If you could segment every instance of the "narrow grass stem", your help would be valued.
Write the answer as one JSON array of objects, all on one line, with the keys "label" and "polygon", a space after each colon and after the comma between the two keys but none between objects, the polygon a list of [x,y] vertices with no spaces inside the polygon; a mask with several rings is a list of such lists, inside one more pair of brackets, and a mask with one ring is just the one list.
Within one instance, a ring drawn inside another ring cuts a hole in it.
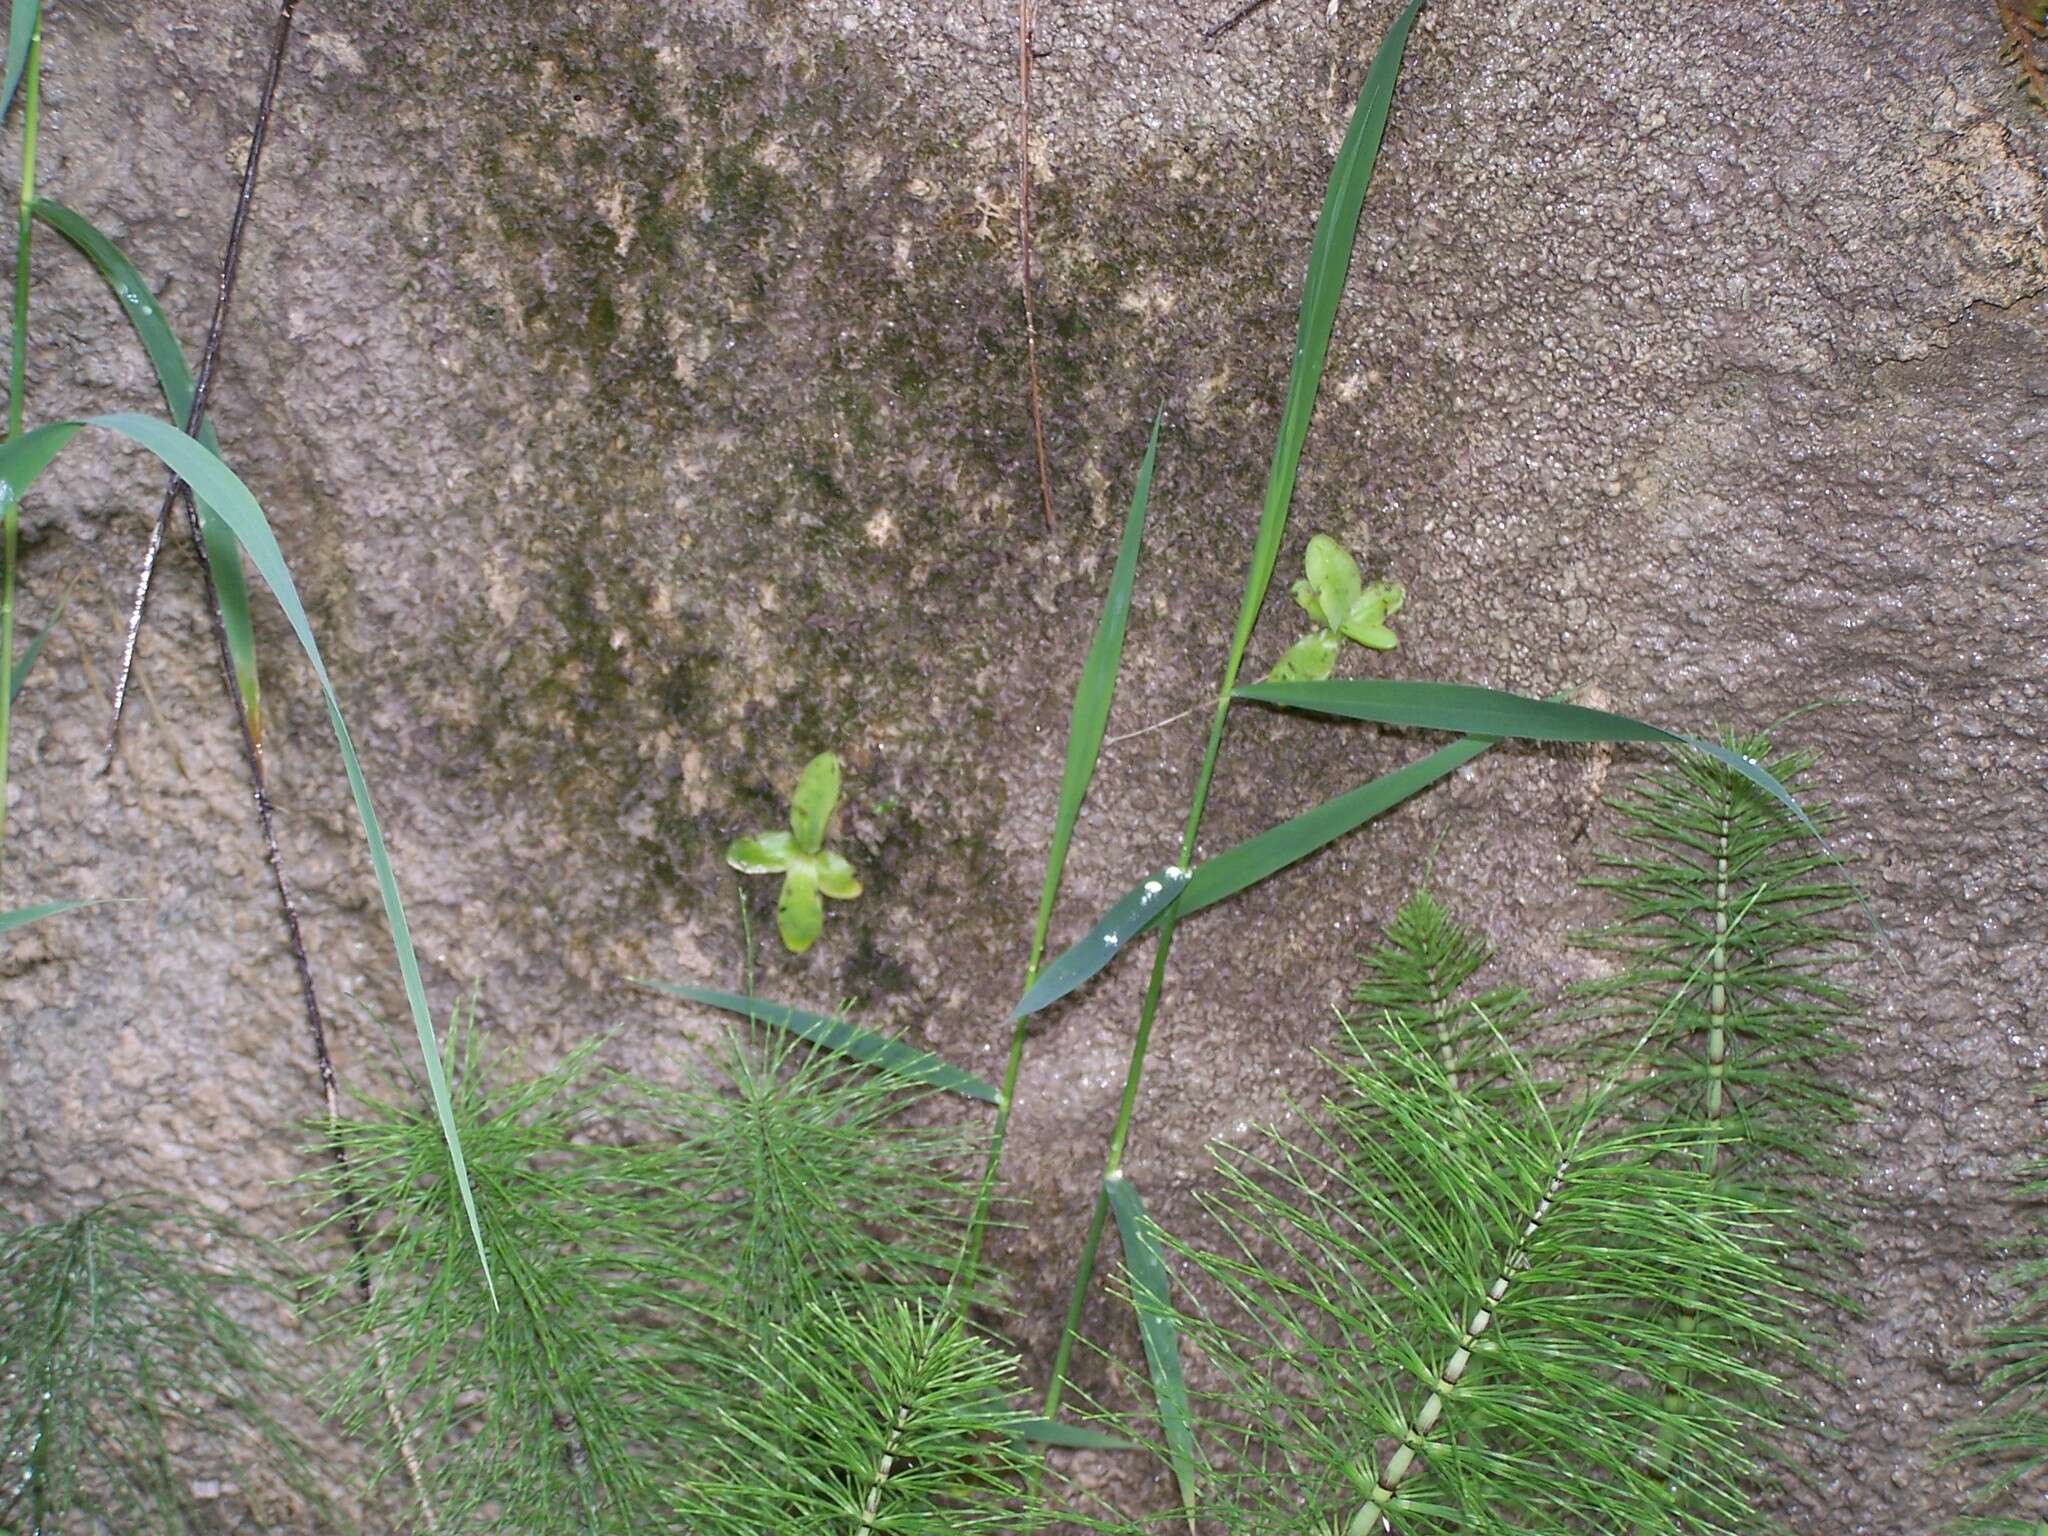
[{"label": "narrow grass stem", "polygon": [[[8,440],[19,437],[23,430],[32,225],[38,127],[41,48],[41,21],[39,13],[29,41],[22,83],[23,131],[11,337],[8,420]],[[11,754],[11,697],[13,692],[15,605],[17,579],[19,496],[8,494],[0,518],[0,858],[4,858],[8,765]]]},{"label": "narrow grass stem", "polygon": [[[1121,1169],[1142,1081],[1144,1067],[1178,920],[1171,909],[1159,926],[1154,956],[1100,1180],[1070,1293],[1067,1312],[1050,1370],[1043,1408],[1044,1416],[1054,1418],[1064,1397],[1067,1375],[1108,1215],[1107,1179]],[[1241,614],[1191,802],[1180,854],[1181,864],[1191,864],[1222,739],[1233,691],[1257,608],[1248,601],[1249,618]]]},{"label": "narrow grass stem", "polygon": [[[241,251],[298,0],[279,0],[266,73],[250,134],[241,181],[217,278],[216,300],[193,385],[191,404],[182,430],[195,437],[206,416],[210,387],[224,338],[226,321],[237,279]],[[173,505],[182,498],[192,528],[198,529],[198,514],[188,488],[174,472],[169,476],[140,565],[123,642],[122,658],[116,677],[106,751],[101,771],[110,769],[116,753],[149,593]],[[209,583],[208,609],[218,615],[218,601]],[[24,204],[24,230],[29,215]]]}]

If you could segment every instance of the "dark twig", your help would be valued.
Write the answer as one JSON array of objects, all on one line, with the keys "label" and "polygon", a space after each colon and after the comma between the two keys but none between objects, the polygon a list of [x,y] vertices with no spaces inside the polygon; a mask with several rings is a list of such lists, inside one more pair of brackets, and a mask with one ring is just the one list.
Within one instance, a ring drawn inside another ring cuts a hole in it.
[{"label": "dark twig", "polygon": [[1203,31],[1202,38],[1205,43],[1212,43],[1236,28],[1268,4],[1271,0],[1247,0],[1237,10],[1223,20]]},{"label": "dark twig", "polygon": [[1044,432],[1033,293],[1030,211],[1030,155],[1033,0],[1018,0],[1020,105],[1018,144],[1019,170],[1019,217],[1021,276],[1026,329],[1029,394],[1044,525],[1049,534],[1055,527]]},{"label": "dark twig", "polygon": [[[246,162],[219,272],[215,304],[194,383],[193,394],[183,428],[187,435],[196,437],[204,421],[213,374],[221,349],[227,316],[236,281],[243,239],[257,184],[259,170],[297,0],[280,0],[269,63],[248,145]],[[109,735],[102,773],[111,767],[118,742],[149,592],[173,504],[182,497],[189,518],[198,523],[189,488],[174,473],[168,479],[141,565],[124,638],[122,657],[115,684]]]},{"label": "dark twig", "polygon": [[[182,505],[225,692],[234,715],[287,944],[296,974],[308,1035],[331,1128],[342,1117],[339,1090],[293,888],[282,859],[260,746],[239,686],[196,503],[188,487],[174,474],[167,484],[153,528],[134,601],[115,690],[108,765],[118,747],[122,708],[153,573],[173,505]],[[296,0],[279,0],[270,56],[218,282],[217,297],[184,430],[195,437],[204,420],[208,391],[219,355],[262,154],[294,17]],[[342,1224],[360,1302],[367,1306],[372,1298],[368,1237],[345,1146],[331,1135],[328,1150],[336,1166],[343,1195]],[[424,1528],[432,1536],[439,1529],[418,1457],[398,1401],[391,1371],[380,1340],[376,1359],[385,1405],[403,1464],[418,1496]]]}]

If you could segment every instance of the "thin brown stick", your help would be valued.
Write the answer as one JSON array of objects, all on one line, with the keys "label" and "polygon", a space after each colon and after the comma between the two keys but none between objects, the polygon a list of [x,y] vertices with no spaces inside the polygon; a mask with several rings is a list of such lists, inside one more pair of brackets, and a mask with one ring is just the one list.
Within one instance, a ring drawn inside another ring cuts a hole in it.
[{"label": "thin brown stick", "polygon": [[1018,0],[1020,105],[1018,143],[1019,188],[1018,207],[1022,293],[1026,327],[1029,396],[1044,524],[1048,534],[1056,529],[1046,450],[1033,295],[1032,238],[1030,220],[1030,194],[1031,68],[1033,41],[1033,0]]},{"label": "thin brown stick", "polygon": [[[226,320],[238,273],[240,255],[290,33],[296,0],[280,0],[268,65],[248,144],[246,161],[218,275],[216,297],[183,430],[196,437],[205,419],[211,383],[223,342]],[[126,628],[121,662],[116,679],[103,773],[111,766],[118,740],[148,598],[173,504],[182,496],[189,517],[197,519],[189,489],[174,472],[168,478],[140,568]]]},{"label": "thin brown stick", "polygon": [[[347,1152],[334,1131],[341,1117],[339,1090],[293,888],[282,858],[261,750],[239,688],[198,510],[189,488],[174,473],[167,483],[144,560],[125,639],[121,673],[116,680],[107,762],[118,749],[122,709],[155,565],[173,506],[182,505],[226,696],[235,719],[288,949],[292,960],[330,1128],[329,1153],[336,1167],[342,1203],[341,1218],[360,1304],[368,1307],[373,1295],[367,1231]],[[219,275],[216,302],[185,425],[187,435],[196,435],[205,417],[208,392],[220,352],[263,151],[294,18],[296,0],[279,0],[267,70],[249,144],[245,169]],[[387,1353],[381,1339],[373,1347],[383,1399],[404,1467],[417,1495],[424,1529],[432,1536],[440,1530],[417,1453],[399,1403]]]},{"label": "thin brown stick", "polygon": [[1268,4],[1271,0],[1247,0],[1236,11],[1204,31],[1202,36],[1204,43],[1211,43],[1233,30]]}]

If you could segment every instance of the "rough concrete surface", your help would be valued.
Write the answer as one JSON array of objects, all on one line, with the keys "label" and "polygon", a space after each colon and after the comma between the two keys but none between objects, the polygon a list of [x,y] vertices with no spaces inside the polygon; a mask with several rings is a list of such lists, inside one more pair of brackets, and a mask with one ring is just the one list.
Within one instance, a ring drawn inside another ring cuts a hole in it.
[{"label": "rough concrete surface", "polygon": [[[838,837],[868,882],[805,960],[766,955],[763,991],[823,1007],[849,997],[974,1071],[998,1074],[1077,673],[1150,412],[1167,407],[1151,533],[1109,749],[1071,865],[1061,934],[1174,848],[1265,476],[1309,233],[1336,137],[1392,0],[1276,0],[1205,50],[1221,0],[1041,0],[1032,162],[1048,441],[1061,524],[1047,537],[1034,506],[1014,217],[1014,13],[1006,3],[306,0],[215,402],[223,447],[271,510],[362,744],[440,1009],[479,979],[487,1025],[546,1054],[617,1025],[620,1063],[654,1064],[707,1023],[621,989],[628,973],[732,980],[739,946],[726,839],[773,822],[800,763],[835,747],[850,786]],[[2001,1178],[2039,1139],[2028,1086],[2042,1078],[2043,541],[2048,534],[2048,120],[2013,89],[1985,0],[1434,1],[1413,40],[1342,309],[1281,572],[1325,529],[1410,588],[1391,672],[1543,691],[1580,681],[1659,721],[1756,724],[1825,698],[1801,723],[1898,963],[1867,968],[1861,1316],[1845,1324],[1841,1384],[1813,1390],[1842,1441],[1786,1515],[1807,1536],[1933,1531],[1957,1506],[1929,1439],[1973,1399],[1961,1352],[1993,1310],[1986,1280],[2011,1219]],[[22,705],[7,831],[9,900],[100,893],[140,900],[9,937],[0,955],[0,1197],[17,1214],[144,1185],[191,1192],[280,1232],[316,1091],[187,557],[169,559],[143,650],[144,699],[115,772],[95,777],[116,620],[159,483],[139,457],[93,445],[61,463],[24,513],[26,622],[75,581],[70,610]],[[1503,750],[1381,826],[1189,925],[1178,948],[1128,1167],[1170,1225],[1204,1166],[1204,1142],[1283,1112],[1363,949],[1432,851],[1438,891],[1502,945],[1501,972],[1551,985],[1575,975],[1596,768],[1582,755]],[[201,335],[269,25],[264,5],[74,0],[48,12],[43,182],[127,246],[189,340]],[[274,790],[345,1077],[364,1070],[403,1011],[366,861],[311,680],[265,611]],[[1008,1240],[1029,1362],[1043,1367],[1121,1076],[1140,976],[1125,967],[1048,1020],[1029,1057],[1007,1172],[1031,1224]],[[1212,852],[1413,752],[1413,742],[1246,713],[1232,727],[1203,843]],[[46,235],[37,248],[30,416],[154,403],[145,364],[87,269]],[[1283,594],[1253,643],[1261,667],[1294,636]],[[1125,1319],[1102,1305],[1095,1335],[1134,1350]]]}]

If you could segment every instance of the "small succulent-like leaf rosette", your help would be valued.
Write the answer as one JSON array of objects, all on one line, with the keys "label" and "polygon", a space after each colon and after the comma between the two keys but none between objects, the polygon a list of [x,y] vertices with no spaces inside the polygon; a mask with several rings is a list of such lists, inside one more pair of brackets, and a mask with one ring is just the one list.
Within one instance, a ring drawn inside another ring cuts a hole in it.
[{"label": "small succulent-like leaf rosette", "polygon": [[801,955],[815,943],[823,930],[823,897],[849,901],[863,892],[850,861],[824,846],[825,831],[840,796],[841,772],[838,757],[829,751],[812,759],[804,768],[790,802],[790,828],[735,839],[726,852],[729,866],[746,874],[780,873],[784,877],[777,908],[778,933],[789,952]]},{"label": "small succulent-like leaf rosette", "polygon": [[1292,597],[1319,627],[1289,648],[1265,679],[1272,682],[1321,681],[1333,673],[1345,639],[1375,650],[1391,650],[1398,642],[1389,622],[1405,602],[1404,588],[1390,580],[1364,585],[1356,561],[1336,540],[1320,533],[1312,538],[1305,553],[1305,577],[1293,583]]}]

